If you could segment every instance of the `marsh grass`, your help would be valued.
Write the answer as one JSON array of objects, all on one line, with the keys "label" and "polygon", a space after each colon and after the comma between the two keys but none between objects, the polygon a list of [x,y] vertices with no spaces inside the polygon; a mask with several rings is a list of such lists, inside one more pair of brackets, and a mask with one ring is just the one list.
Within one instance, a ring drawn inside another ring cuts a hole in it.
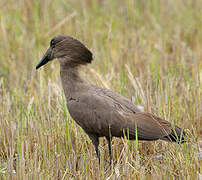
[{"label": "marsh grass", "polygon": [[[164,1],[158,0],[148,1],[144,0],[138,1],[134,0],[116,1],[108,0],[66,1],[36,0],[28,1],[0,0],[0,121],[0,179],[175,179],[198,179],[202,177],[201,143],[202,131],[202,102],[201,97],[202,87],[201,83],[202,77],[202,23],[201,19],[202,9],[202,4],[200,0],[174,1]],[[110,170],[108,148],[106,140],[102,139],[100,144],[101,156],[101,165],[99,169],[93,145],[85,133],[71,118],[66,107],[64,95],[61,87],[59,73],[59,66],[57,61],[50,63],[36,72],[35,67],[45,51],[51,38],[58,34],[68,34],[74,36],[84,42],[94,53],[94,63],[83,70],[83,76],[86,80],[98,85],[112,89],[133,100],[134,103],[144,106],[144,109],[187,129],[188,142],[181,145],[159,141],[153,142],[128,141],[127,138],[119,139],[114,138],[112,143],[114,156],[113,166]]]}]

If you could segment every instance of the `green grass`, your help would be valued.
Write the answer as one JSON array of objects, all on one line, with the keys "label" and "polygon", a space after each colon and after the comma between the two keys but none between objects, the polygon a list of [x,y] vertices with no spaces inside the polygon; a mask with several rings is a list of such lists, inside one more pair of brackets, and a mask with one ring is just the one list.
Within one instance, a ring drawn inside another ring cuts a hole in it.
[{"label": "green grass", "polygon": [[[201,19],[202,9],[201,0],[173,1],[120,0],[116,1],[109,0],[65,1],[36,0],[28,1],[1,0],[0,5],[0,128],[0,179],[116,179],[120,178],[127,179],[200,179],[202,175],[202,160],[198,156],[202,149],[202,100],[201,96],[202,88],[201,82],[202,78],[202,23]],[[145,111],[151,112],[169,121],[185,128],[189,135],[189,142],[182,145],[158,141],[154,142],[127,141],[127,139],[113,139],[112,143],[114,155],[114,162],[111,170],[108,165],[109,156],[107,142],[103,139],[100,144],[101,156],[101,165],[100,170],[93,145],[85,133],[71,118],[65,104],[65,100],[60,81],[59,70],[59,64],[55,61],[36,72],[35,67],[49,45],[49,41],[57,34],[66,34],[76,37],[87,45],[94,54],[93,64],[83,69],[83,78],[95,84],[112,89],[133,100],[133,102],[144,106]],[[162,158],[153,158],[160,154]]]}]

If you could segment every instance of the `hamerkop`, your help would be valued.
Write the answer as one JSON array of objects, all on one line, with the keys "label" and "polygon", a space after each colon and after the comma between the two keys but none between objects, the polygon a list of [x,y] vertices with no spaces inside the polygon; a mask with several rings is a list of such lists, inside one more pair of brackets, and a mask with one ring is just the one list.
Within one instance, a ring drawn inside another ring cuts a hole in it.
[{"label": "hamerkop", "polygon": [[81,79],[78,70],[81,65],[86,65],[92,62],[93,59],[92,54],[84,44],[72,37],[64,35],[58,35],[50,41],[50,46],[44,56],[36,67],[37,69],[56,58],[59,60],[60,66],[60,74],[64,91],[66,98],[67,107],[71,116],[83,129],[87,133],[95,148],[100,163],[100,155],[98,147],[99,143],[99,137],[106,137],[108,144],[110,156],[110,163],[112,159],[112,154],[111,143],[112,137],[126,137],[131,140],[136,139],[136,135],[139,140],[151,141],[160,139],[165,141],[181,143],[185,141],[185,132],[177,126],[172,127],[169,122],[156,116],[146,112],[141,112],[139,108],[128,99],[113,91],[90,84]]}]

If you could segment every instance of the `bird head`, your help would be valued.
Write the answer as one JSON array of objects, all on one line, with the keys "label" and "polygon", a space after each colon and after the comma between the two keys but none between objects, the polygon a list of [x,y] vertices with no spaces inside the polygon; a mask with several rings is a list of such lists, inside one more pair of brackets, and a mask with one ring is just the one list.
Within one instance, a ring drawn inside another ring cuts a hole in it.
[{"label": "bird head", "polygon": [[72,65],[76,66],[80,65],[84,65],[91,62],[93,60],[92,55],[92,53],[88,49],[86,46],[76,39],[70,36],[63,35],[59,35],[55,37],[50,41],[50,46],[43,57],[37,65],[36,68],[37,69],[46,64],[50,61],[55,59],[56,57],[62,65]]}]

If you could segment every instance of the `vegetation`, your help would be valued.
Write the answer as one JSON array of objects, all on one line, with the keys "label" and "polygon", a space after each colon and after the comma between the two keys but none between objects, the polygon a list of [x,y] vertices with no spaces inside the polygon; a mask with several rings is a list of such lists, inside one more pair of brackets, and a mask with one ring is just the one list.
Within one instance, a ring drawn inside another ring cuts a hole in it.
[{"label": "vegetation", "polygon": [[[200,179],[202,175],[202,161],[201,156],[202,152],[202,100],[201,96],[202,88],[202,23],[201,19],[202,9],[202,4],[200,0],[174,1],[119,0],[115,1],[111,0],[71,0],[67,1],[35,0],[0,0],[0,7],[0,112],[0,179],[7,179],[131,179]],[[144,109],[185,128],[188,135],[188,142],[182,145],[160,141],[154,142],[137,142],[124,139],[114,139],[112,144],[114,152],[113,168],[109,168],[109,157],[106,139],[101,139],[101,164],[99,168],[94,148],[90,140],[80,127],[72,120],[66,108],[64,95],[61,87],[59,69],[59,63],[55,61],[36,71],[35,67],[49,45],[49,41],[57,34],[66,34],[76,37],[87,45],[94,54],[93,64],[82,70],[83,78],[98,85],[110,88],[133,100],[134,103],[144,106]]]}]

